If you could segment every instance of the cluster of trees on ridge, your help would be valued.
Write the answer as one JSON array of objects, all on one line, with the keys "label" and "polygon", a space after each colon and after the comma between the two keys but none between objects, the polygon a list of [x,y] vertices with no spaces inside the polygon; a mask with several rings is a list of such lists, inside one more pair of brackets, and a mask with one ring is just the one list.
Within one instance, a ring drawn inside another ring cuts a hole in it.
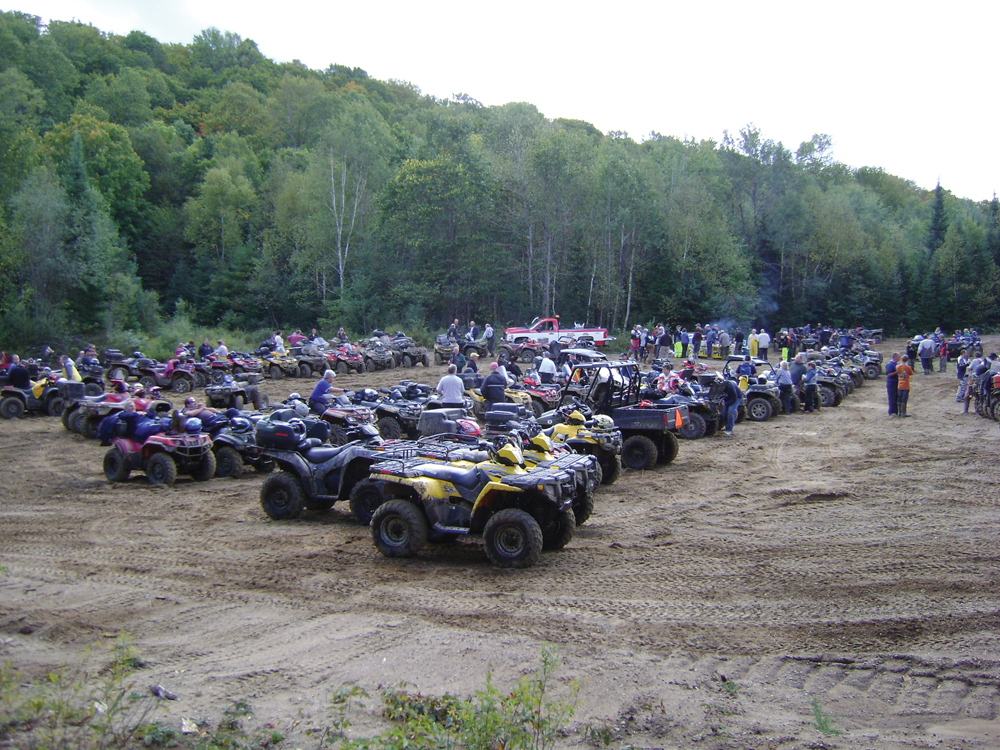
[{"label": "cluster of trees on ridge", "polygon": [[334,64],[322,71],[266,59],[251,40],[210,28],[185,45],[163,44],[139,30],[120,37],[77,22],[50,22],[18,12],[0,12],[0,344],[8,348],[81,335],[104,341],[155,332],[178,310],[196,325],[240,329],[344,325],[357,333],[378,327],[440,328],[453,318],[522,322],[542,313],[620,330],[640,321],[709,322],[725,319],[747,324],[862,324],[909,330],[1000,323],[1000,210],[996,197],[978,202],[956,198],[940,186],[932,192],[877,168],[850,169],[832,158],[830,137],[815,135],[792,152],[749,125],[717,144],[652,134],[640,143],[621,132],[601,133],[584,121],[546,118],[527,102],[485,107],[465,94],[438,101],[405,82],[375,80],[359,69]]}]

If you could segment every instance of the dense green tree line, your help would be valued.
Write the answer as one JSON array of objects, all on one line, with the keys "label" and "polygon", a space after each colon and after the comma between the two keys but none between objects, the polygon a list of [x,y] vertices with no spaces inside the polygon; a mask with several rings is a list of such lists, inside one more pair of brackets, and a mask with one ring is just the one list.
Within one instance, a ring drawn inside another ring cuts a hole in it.
[{"label": "dense green tree line", "polygon": [[151,333],[179,308],[199,325],[242,329],[341,324],[357,332],[393,325],[438,329],[454,316],[506,323],[548,313],[620,330],[634,322],[660,320],[687,324],[725,319],[751,324],[858,323],[905,329],[1000,323],[1000,210],[996,201],[958,200],[941,187],[931,192],[877,168],[850,169],[832,159],[829,136],[815,135],[792,152],[749,125],[718,143],[651,135],[642,142],[574,120],[548,120],[527,102],[485,107],[465,94],[443,101],[422,95],[411,83],[373,80],[363,70],[334,65],[322,71],[266,59],[251,40],[209,28],[187,45],[163,44],[141,31],[118,37],[76,22],[41,23],[33,16],[8,11],[0,17],[0,338],[6,347],[82,335],[111,340],[129,330]]}]

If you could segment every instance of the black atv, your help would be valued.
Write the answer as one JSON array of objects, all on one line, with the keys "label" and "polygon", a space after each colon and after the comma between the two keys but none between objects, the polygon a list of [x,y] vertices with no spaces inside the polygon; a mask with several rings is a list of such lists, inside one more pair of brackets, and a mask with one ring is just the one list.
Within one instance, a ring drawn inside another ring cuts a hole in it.
[{"label": "black atv", "polygon": [[225,409],[234,408],[240,410],[250,404],[258,411],[265,409],[269,406],[269,396],[260,392],[260,384],[263,379],[262,375],[255,373],[242,373],[235,376],[225,375],[222,383],[207,385],[205,389],[208,405],[214,408]]},{"label": "black atv", "polygon": [[386,342],[393,352],[398,366],[411,367],[421,364],[426,367],[430,367],[431,356],[426,347],[417,345],[415,341],[401,331],[396,331],[391,340],[384,336],[384,332],[376,331],[374,335],[384,337],[382,342]]},{"label": "black atv", "polygon": [[377,337],[373,337],[364,341],[360,352],[364,360],[365,370],[369,372],[386,369],[393,369],[397,366],[397,362],[394,352]]},{"label": "black atv", "polygon": [[217,415],[211,419],[203,422],[202,430],[212,438],[212,450],[216,458],[215,476],[239,479],[244,473],[245,466],[249,465],[259,473],[266,474],[274,470],[275,463],[265,455],[264,449],[255,443],[255,422],[251,417],[242,415],[234,408],[223,414]]}]

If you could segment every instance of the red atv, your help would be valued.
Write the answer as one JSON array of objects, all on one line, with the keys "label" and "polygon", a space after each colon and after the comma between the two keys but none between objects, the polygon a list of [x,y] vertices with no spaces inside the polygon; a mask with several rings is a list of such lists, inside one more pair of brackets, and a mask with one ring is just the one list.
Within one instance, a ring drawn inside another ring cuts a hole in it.
[{"label": "red atv", "polygon": [[330,363],[330,367],[335,370],[339,374],[343,375],[347,374],[352,370],[362,374],[365,370],[365,365],[363,357],[356,347],[349,343],[344,343],[339,348],[332,350],[327,350],[325,354]]},{"label": "red atv", "polygon": [[151,485],[173,485],[178,473],[188,474],[196,481],[206,481],[214,476],[216,469],[216,458],[212,450],[212,440],[209,435],[201,432],[201,419],[190,419],[182,422],[176,411],[172,426],[181,429],[167,433],[153,434],[140,441],[134,437],[115,437],[111,449],[104,455],[103,466],[105,475],[110,482],[124,482],[134,470],[143,470]]},{"label": "red atv", "polygon": [[497,353],[506,352],[508,361],[513,362],[520,361],[527,364],[533,364],[536,357],[542,356],[543,352],[548,350],[548,346],[537,341],[531,340],[523,340],[516,343],[505,343],[500,345]]},{"label": "red atv", "polygon": [[139,375],[139,383],[147,389],[156,386],[163,388],[169,388],[179,394],[187,393],[195,389],[195,379],[190,365],[181,363],[179,359],[172,359],[165,364],[160,364],[150,360],[144,360],[137,368]]},{"label": "red atv", "polygon": [[532,397],[532,407],[535,417],[539,418],[544,412],[557,408],[561,399],[561,386],[555,383],[547,384],[542,384],[538,375],[535,371],[531,370],[523,377],[523,385],[513,387],[523,389]]}]

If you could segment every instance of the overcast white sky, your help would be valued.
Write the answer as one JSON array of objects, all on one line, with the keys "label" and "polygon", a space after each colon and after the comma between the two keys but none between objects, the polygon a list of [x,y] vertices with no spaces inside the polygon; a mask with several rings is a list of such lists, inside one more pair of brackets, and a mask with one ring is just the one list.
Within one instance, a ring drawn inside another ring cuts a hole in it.
[{"label": "overcast white sky", "polygon": [[749,122],[792,151],[816,132],[831,135],[835,159],[851,166],[878,166],[929,189],[938,182],[960,197],[989,200],[1000,185],[1000,152],[991,134],[999,114],[995,36],[1000,25],[1000,2],[960,0],[948,3],[882,1],[821,3],[804,1],[698,2],[527,2],[359,2],[296,0],[271,3],[219,0],[0,0],[0,7],[58,20],[76,19],[117,34],[139,29],[162,41],[186,43],[210,25],[253,39],[265,55],[280,61],[298,59],[314,69],[334,63],[360,67],[376,78],[406,80],[439,99],[465,92],[487,105],[529,101],[547,116],[587,120],[603,131],[624,130],[639,141],[653,130],[671,136],[721,140],[724,129],[734,133]]}]

